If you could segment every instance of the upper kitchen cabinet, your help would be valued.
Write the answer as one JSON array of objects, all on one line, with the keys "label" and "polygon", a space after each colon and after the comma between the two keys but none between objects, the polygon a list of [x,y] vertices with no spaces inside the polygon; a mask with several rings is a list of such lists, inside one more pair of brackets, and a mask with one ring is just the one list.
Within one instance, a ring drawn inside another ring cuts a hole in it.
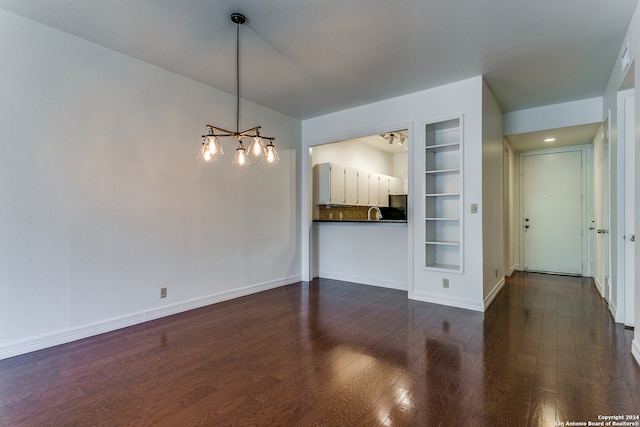
[{"label": "upper kitchen cabinet", "polygon": [[404,182],[401,178],[393,177],[389,177],[389,194],[394,195],[406,194],[405,190],[404,189]]},{"label": "upper kitchen cabinet", "polygon": [[359,170],[357,173],[357,206],[369,206],[369,196],[370,192],[369,187],[370,183],[369,176],[368,172]]},{"label": "upper kitchen cabinet", "polygon": [[339,204],[345,204],[345,168],[335,164],[327,163],[319,164],[314,167],[314,195],[316,204],[322,205]]},{"label": "upper kitchen cabinet", "polygon": [[347,205],[354,205],[354,206],[359,204],[358,179],[358,175],[359,171],[357,169],[345,167],[344,170],[345,183],[344,185],[345,191],[344,204]]},{"label": "upper kitchen cabinet", "polygon": [[462,271],[462,265],[462,166],[462,137],[461,117],[451,120],[434,123],[426,125],[424,195],[425,211],[425,236],[426,254],[425,267],[431,269],[441,269],[453,271]]},{"label": "upper kitchen cabinet", "polygon": [[316,205],[338,205],[387,207],[389,203],[389,194],[397,194],[390,191],[392,180],[395,189],[402,188],[404,184],[402,179],[372,172],[368,172],[331,163],[322,163],[314,166],[314,199]]}]

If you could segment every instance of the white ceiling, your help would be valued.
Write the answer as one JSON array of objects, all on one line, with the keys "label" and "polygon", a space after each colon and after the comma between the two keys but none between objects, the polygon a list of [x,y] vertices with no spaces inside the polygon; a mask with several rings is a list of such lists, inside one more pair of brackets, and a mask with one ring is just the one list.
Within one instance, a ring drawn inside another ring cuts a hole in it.
[{"label": "white ceiling", "polygon": [[[548,148],[552,148],[576,145],[587,145],[592,143],[595,135],[601,123],[590,124],[532,132],[507,136],[509,143],[514,151],[524,151]],[[548,138],[554,138],[555,140],[551,142],[544,142]]]},{"label": "white ceiling", "polygon": [[[378,134],[376,135],[367,136],[354,139],[353,141],[357,141],[370,146],[379,150],[391,154],[407,153],[409,143],[408,139],[400,145],[398,139],[394,139],[394,141],[390,144],[388,139],[383,138]],[[400,135],[407,137],[408,135],[407,130],[399,130],[392,133]]]},{"label": "white ceiling", "polygon": [[235,26],[228,18],[232,12],[245,13],[249,23],[241,28],[242,98],[301,119],[307,118],[483,74],[505,112],[602,95],[638,0],[486,0],[482,2],[475,0],[275,0],[263,1],[235,0],[0,0],[1,8],[169,70],[233,94]]}]

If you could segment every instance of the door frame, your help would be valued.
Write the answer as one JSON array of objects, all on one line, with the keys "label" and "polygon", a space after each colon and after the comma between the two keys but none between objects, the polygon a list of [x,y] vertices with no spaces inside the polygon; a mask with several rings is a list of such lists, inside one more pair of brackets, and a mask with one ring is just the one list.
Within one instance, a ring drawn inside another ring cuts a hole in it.
[{"label": "door frame", "polygon": [[618,91],[617,96],[617,164],[617,203],[618,209],[616,218],[617,226],[617,272],[617,297],[614,303],[613,312],[616,322],[632,327],[634,323],[634,309],[635,281],[634,274],[635,263],[630,248],[636,249],[632,242],[628,240],[628,236],[635,234],[635,226],[632,213],[635,209],[635,203],[629,204],[628,194],[634,197],[633,185],[628,186],[629,181],[633,184],[635,179],[628,180],[628,173],[635,173],[635,145],[629,154],[628,139],[634,140],[635,116],[631,119],[632,123],[627,123],[628,114],[627,109],[627,98],[633,98],[632,104],[635,109],[635,92],[633,88]]},{"label": "door frame", "polygon": [[[612,280],[612,276],[616,271],[616,266],[612,265],[612,249],[616,243],[615,235],[611,237],[613,220],[611,210],[611,200],[614,190],[613,183],[614,173],[612,153],[611,129],[611,110],[607,111],[606,118],[601,122],[593,142],[593,218],[597,234],[594,234],[594,263],[595,267],[593,277],[596,288],[611,310],[611,304],[612,282],[615,287],[615,280]],[[600,156],[606,156],[606,160],[602,164],[607,166],[606,173],[599,172]],[[602,196],[606,190],[606,198]]]},{"label": "door frame", "polygon": [[577,145],[570,146],[519,152],[520,176],[519,189],[520,217],[518,221],[520,241],[519,242],[519,257],[522,263],[522,268],[524,268],[524,216],[523,218],[525,201],[524,188],[524,179],[522,179],[522,175],[524,168],[524,158],[528,156],[550,154],[554,154],[577,151],[581,153],[582,167],[582,201],[581,205],[582,229],[581,255],[582,261],[582,275],[584,276],[588,269],[588,261],[591,254],[591,249],[587,246],[588,238],[587,240],[588,226],[589,222],[588,218],[587,199],[586,194],[592,179],[592,174],[587,174],[588,166],[587,162],[589,150],[591,149],[589,145]]}]

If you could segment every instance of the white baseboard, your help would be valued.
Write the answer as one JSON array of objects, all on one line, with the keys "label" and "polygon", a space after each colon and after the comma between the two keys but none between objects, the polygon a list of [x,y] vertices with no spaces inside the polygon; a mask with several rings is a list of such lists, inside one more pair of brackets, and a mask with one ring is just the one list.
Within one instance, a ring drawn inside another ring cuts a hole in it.
[{"label": "white baseboard", "polygon": [[632,341],[632,354],[638,365],[640,366],[640,342],[638,339],[634,338]]},{"label": "white baseboard", "polygon": [[505,284],[505,278],[502,278],[484,299],[484,311],[488,308]]},{"label": "white baseboard", "polygon": [[515,264],[513,264],[510,268],[509,274],[507,275],[511,276],[515,271],[521,271],[520,265],[517,263]]},{"label": "white baseboard", "polygon": [[302,279],[299,275],[262,283],[206,296],[151,309],[136,313],[50,333],[0,345],[0,360],[63,344],[138,324],[187,311],[248,295],[298,282]]},{"label": "white baseboard", "polygon": [[608,309],[613,318],[615,322],[618,322],[617,318],[616,320],[617,312],[617,308],[614,302],[613,301],[609,301],[608,305]]},{"label": "white baseboard", "polygon": [[320,271],[317,277],[335,280],[345,281],[355,283],[374,286],[406,291],[408,290],[408,284],[405,282],[400,282],[388,280],[383,280],[375,278],[355,276],[323,271]]},{"label": "white baseboard", "polygon": [[448,306],[471,310],[475,311],[484,312],[484,306],[482,302],[467,299],[452,297],[444,297],[441,295],[421,293],[419,292],[414,292],[409,295],[409,298],[414,300]]},{"label": "white baseboard", "polygon": [[597,277],[593,277],[593,280],[596,287],[600,295],[600,296],[604,298],[604,292],[602,286],[599,281]]}]

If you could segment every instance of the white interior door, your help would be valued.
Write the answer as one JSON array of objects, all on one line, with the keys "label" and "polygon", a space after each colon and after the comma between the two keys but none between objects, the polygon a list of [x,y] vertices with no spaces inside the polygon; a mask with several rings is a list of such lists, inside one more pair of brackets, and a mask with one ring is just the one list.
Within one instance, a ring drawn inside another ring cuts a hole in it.
[{"label": "white interior door", "polygon": [[624,105],[624,141],[625,163],[625,191],[624,234],[625,238],[624,257],[625,309],[624,324],[628,326],[634,326],[635,278],[635,205],[635,150],[636,146],[635,137],[635,97],[632,95],[625,98]]},{"label": "white interior door", "polygon": [[609,279],[610,258],[609,243],[609,162],[609,153],[608,120],[602,124],[594,141],[594,167],[595,195],[594,199],[595,213],[595,225],[597,233],[596,238],[596,273],[595,280],[602,291],[604,299],[608,302],[610,298]]},{"label": "white interior door", "polygon": [[565,151],[552,153],[523,155],[523,245],[525,270],[580,275],[582,274],[583,206],[582,161],[582,151]]}]

